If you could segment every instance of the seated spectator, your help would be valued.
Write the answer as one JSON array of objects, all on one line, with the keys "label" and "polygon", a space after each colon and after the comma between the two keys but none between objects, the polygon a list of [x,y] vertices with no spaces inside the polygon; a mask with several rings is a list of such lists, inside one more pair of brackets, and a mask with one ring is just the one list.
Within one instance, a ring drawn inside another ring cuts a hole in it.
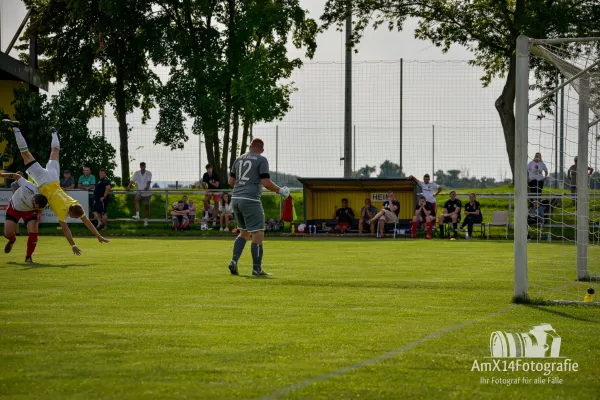
[{"label": "seated spectator", "polygon": [[189,209],[188,207],[189,212],[188,217],[191,225],[192,224],[193,224],[195,220],[196,214],[196,206],[193,200],[191,198],[189,201]]},{"label": "seated spectator", "polygon": [[[527,220],[528,226],[534,226],[535,228],[539,228],[543,225],[544,221],[544,208],[540,206],[540,201],[534,200],[528,214]],[[528,239],[530,239],[530,235],[528,233]]]},{"label": "seated spectator", "polygon": [[424,197],[423,195],[419,197],[419,202],[416,207],[415,214],[413,218],[412,225],[411,237],[416,239],[416,232],[418,224],[426,223],[427,232],[426,239],[431,239],[432,228],[435,221],[435,210],[432,204],[426,201],[425,195]]},{"label": "seated spectator", "polygon": [[469,202],[465,206],[465,217],[460,227],[462,231],[463,228],[464,230],[464,226],[467,225],[467,231],[466,238],[470,238],[472,236],[473,226],[475,223],[482,224],[482,216],[480,203],[476,199],[475,193],[470,193],[469,198]]},{"label": "seated spectator", "polygon": [[352,209],[348,207],[348,201],[345,197],[342,200],[342,207],[338,209],[338,207],[334,206],[335,210],[333,218],[338,221],[335,227],[334,226],[334,231],[338,233],[345,233],[350,230],[352,222],[354,218],[354,213]]},{"label": "seated spectator", "polygon": [[189,226],[189,220],[188,218],[189,210],[185,209],[184,211],[184,205],[185,205],[183,200],[179,200],[177,203],[173,204],[173,210],[171,214],[173,225],[173,230],[178,231],[186,230]]},{"label": "seated spectator", "polygon": [[388,223],[395,223],[398,219],[399,212],[400,206],[399,202],[395,199],[395,195],[393,191],[389,190],[387,194],[388,199],[383,204],[381,211],[374,216],[369,222],[371,224],[377,224],[377,221],[379,221],[379,233],[381,238],[383,237],[385,224]]},{"label": "seated spectator", "polygon": [[445,202],[444,206],[443,211],[440,215],[438,220],[440,231],[440,238],[444,238],[444,223],[453,223],[453,235],[451,240],[457,240],[457,234],[458,222],[461,218],[460,212],[462,207],[462,202],[456,198],[456,194],[455,190],[451,190],[449,194],[450,199]]},{"label": "seated spectator", "polygon": [[232,218],[233,214],[233,210],[230,197],[228,193],[223,193],[219,202],[220,226],[220,231],[229,231],[229,223]]},{"label": "seated spectator", "polygon": [[63,174],[64,178],[60,180],[60,184],[61,188],[68,190],[70,189],[74,189],[75,187],[75,183],[74,179],[71,175],[71,174],[70,170],[65,170]]},{"label": "seated spectator", "polygon": [[212,226],[216,228],[216,221],[218,213],[218,209],[215,208],[215,206],[209,203],[204,202],[204,207],[203,211],[204,213],[204,217],[202,218],[202,222],[207,223],[212,221]]},{"label": "seated spectator", "polygon": [[373,236],[375,233],[375,224],[370,224],[369,221],[374,217],[377,212],[376,206],[373,206],[370,199],[365,199],[365,205],[366,206],[362,207],[359,221],[359,234],[362,234],[364,223],[370,226],[370,231]]}]

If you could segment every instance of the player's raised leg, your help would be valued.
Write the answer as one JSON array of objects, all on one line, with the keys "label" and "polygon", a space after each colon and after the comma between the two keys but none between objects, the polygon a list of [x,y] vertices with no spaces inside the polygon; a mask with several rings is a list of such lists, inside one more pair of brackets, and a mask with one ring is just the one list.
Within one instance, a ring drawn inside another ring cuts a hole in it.
[{"label": "player's raised leg", "polygon": [[58,137],[57,131],[53,126],[51,129],[52,140],[51,141],[51,152],[49,160],[54,161],[59,161],[60,145]]},{"label": "player's raised leg", "polygon": [[12,130],[15,136],[16,141],[24,162],[26,165],[35,161],[35,159],[31,153],[29,152],[27,143],[21,132],[19,128],[19,123],[16,121],[12,121],[6,119],[2,121],[9,126]]}]

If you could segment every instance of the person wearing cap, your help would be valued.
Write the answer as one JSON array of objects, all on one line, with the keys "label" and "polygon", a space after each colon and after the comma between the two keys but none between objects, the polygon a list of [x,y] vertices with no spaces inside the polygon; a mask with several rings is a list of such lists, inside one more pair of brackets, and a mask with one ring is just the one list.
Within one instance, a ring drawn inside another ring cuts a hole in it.
[{"label": "person wearing cap", "polygon": [[[457,199],[455,190],[451,190],[449,194],[449,200],[446,201],[444,205],[443,212],[439,216],[439,220],[438,220],[440,231],[440,238],[444,238],[444,223],[453,223],[453,236],[450,240],[456,240],[458,234],[457,233],[458,223],[461,219],[461,215],[460,213],[462,206],[461,200]],[[447,236],[450,236],[449,232]]]},{"label": "person wearing cap", "polygon": [[[577,191],[577,173],[578,159],[576,156],[574,159],[574,164],[569,168],[568,172],[568,176],[570,180],[570,189],[573,207],[574,206],[576,209],[577,205],[576,193]],[[594,169],[588,166],[588,175],[590,176],[594,173]]]},{"label": "person wearing cap", "polygon": [[74,189],[75,185],[75,182],[70,170],[66,170],[62,173],[64,178],[60,180],[60,187],[64,189]]}]

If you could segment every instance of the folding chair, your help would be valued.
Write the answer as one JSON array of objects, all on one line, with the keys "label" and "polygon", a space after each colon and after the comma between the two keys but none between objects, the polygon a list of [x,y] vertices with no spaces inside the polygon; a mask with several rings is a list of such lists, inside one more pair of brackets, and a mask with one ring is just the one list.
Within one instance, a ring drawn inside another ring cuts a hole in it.
[{"label": "folding chair", "polygon": [[487,239],[489,239],[491,227],[494,226],[504,226],[506,230],[506,238],[508,238],[508,226],[509,228],[508,213],[505,211],[494,211],[492,215],[492,220],[487,224],[488,226]]}]

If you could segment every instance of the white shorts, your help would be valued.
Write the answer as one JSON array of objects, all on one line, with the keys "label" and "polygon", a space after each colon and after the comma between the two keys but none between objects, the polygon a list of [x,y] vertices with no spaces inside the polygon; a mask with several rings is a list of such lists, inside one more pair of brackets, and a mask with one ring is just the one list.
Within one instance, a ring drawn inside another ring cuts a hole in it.
[{"label": "white shorts", "polygon": [[40,187],[46,184],[53,182],[58,182],[60,179],[60,166],[58,161],[54,160],[50,160],[47,164],[45,169],[37,161],[29,167],[26,171],[33,179],[38,187]]}]

